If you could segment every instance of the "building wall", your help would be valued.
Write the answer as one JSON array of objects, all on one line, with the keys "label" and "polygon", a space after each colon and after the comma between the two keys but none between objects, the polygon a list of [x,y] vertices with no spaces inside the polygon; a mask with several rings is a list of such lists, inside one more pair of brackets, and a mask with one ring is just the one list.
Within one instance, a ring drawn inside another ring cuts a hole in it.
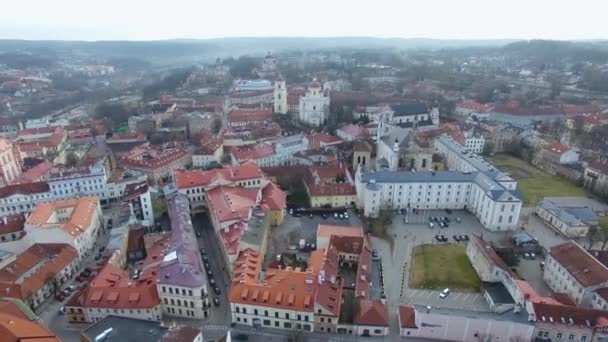
[{"label": "building wall", "polygon": [[[306,331],[310,332],[314,331],[314,319],[312,310],[308,311],[304,311],[293,309],[278,308],[259,305],[255,305],[235,303],[230,303],[232,323],[248,325],[253,326],[258,324],[263,327],[292,330],[292,329]],[[300,324],[300,329],[297,328]]]},{"label": "building wall", "polygon": [[356,193],[351,195],[342,195],[316,196],[310,195],[310,203],[311,207],[315,208],[322,207],[328,205],[334,208],[346,207],[351,205],[356,202]]},{"label": "building wall", "polygon": [[593,332],[593,328],[552,323],[539,321],[542,319],[537,317],[537,325],[533,333],[533,337],[545,339],[548,341],[585,341],[589,342],[592,341]]},{"label": "building wall", "polygon": [[24,213],[31,212],[35,207],[39,203],[48,202],[53,200],[54,198],[51,192],[42,192],[44,193],[26,194],[17,194],[4,198],[0,198],[0,215],[4,215]]},{"label": "building wall", "polygon": [[[131,318],[147,320],[160,321],[162,317],[161,308],[160,304],[150,308],[105,308],[85,307],[83,311],[85,311],[84,316],[87,322],[93,323],[100,321],[109,315],[115,315],[117,316]],[[77,312],[68,315],[72,315],[77,314]],[[67,311],[71,311],[69,307]]]},{"label": "building wall", "polygon": [[389,327],[381,326],[355,325],[355,333],[360,336],[387,336],[389,333]]},{"label": "building wall", "polygon": [[372,164],[371,157],[371,153],[369,152],[361,152],[355,151],[353,154],[353,170],[357,170],[358,166],[360,165],[365,168],[371,168]]},{"label": "building wall", "polygon": [[573,275],[560,264],[549,254],[548,254],[545,261],[545,269],[543,273],[543,277],[545,281],[554,292],[559,292],[568,294],[579,304],[592,298],[593,294],[592,292],[597,289],[608,286],[608,282],[591,287],[585,287],[577,281]]},{"label": "building wall", "polygon": [[202,319],[207,318],[209,306],[208,293],[206,285],[194,288],[164,284],[161,282],[157,284],[162,307],[162,311],[163,315],[195,319]]},{"label": "building wall", "polygon": [[559,217],[546,210],[540,206],[537,206],[535,211],[538,216],[542,219],[544,223],[555,229],[559,230],[564,235],[571,238],[582,237],[587,236],[589,230],[589,226],[581,222],[581,225],[572,226],[565,222],[559,219]]},{"label": "building wall", "polygon": [[530,323],[522,323],[506,320],[494,320],[490,318],[481,317],[471,317],[455,313],[451,315],[435,312],[431,309],[429,313],[416,310],[416,321],[417,329],[401,329],[402,336],[427,338],[437,340],[464,341],[532,341],[534,330],[534,325]]}]

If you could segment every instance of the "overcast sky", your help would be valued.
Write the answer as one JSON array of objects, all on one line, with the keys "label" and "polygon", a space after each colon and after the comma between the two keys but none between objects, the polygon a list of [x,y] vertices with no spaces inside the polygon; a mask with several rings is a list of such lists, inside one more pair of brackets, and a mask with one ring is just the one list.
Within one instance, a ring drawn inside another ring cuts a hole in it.
[{"label": "overcast sky", "polygon": [[0,39],[154,40],[158,39],[269,36],[300,36],[315,37],[338,36],[365,36],[410,38],[417,37],[452,39],[539,38],[552,39],[608,39],[607,0],[512,0],[508,1],[488,0],[374,0],[370,1],[350,0],[174,0],[167,1],[147,0],[111,0],[97,1],[75,0],[2,0],[0,12]]}]

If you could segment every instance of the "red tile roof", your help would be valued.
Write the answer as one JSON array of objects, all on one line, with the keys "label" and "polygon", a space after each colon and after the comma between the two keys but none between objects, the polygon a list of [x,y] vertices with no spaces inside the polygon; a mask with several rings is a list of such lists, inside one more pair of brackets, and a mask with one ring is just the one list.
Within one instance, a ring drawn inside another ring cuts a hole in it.
[{"label": "red tile roof", "polygon": [[571,149],[567,146],[560,143],[555,143],[544,146],[545,151],[546,150],[555,153],[560,154],[560,155],[570,150]]},{"label": "red tile roof", "polygon": [[178,170],[174,170],[174,176],[176,185],[178,189],[185,189],[195,187],[207,187],[220,184],[233,184],[237,182],[265,178],[260,168],[254,163],[243,163],[243,164],[226,168],[203,171],[199,170],[192,171]]},{"label": "red tile roof", "polygon": [[257,202],[259,189],[248,189],[240,187],[224,186],[219,186],[207,191],[207,196],[210,210],[220,223],[221,222],[232,220],[247,220],[249,217],[250,210],[258,204]]},{"label": "red tile roof", "polygon": [[[354,184],[349,182],[349,178],[346,169],[340,166],[324,165],[323,166],[317,165],[309,168],[305,178],[305,182],[310,196],[325,196],[348,195],[354,195],[356,192]],[[344,178],[344,183],[337,183],[336,178],[340,176]]]},{"label": "red tile roof", "polygon": [[344,281],[338,273],[340,258],[340,251],[334,245],[330,244],[327,249],[320,249],[313,252],[310,258],[309,264],[314,273],[319,273],[317,280],[317,290],[315,298],[315,304],[321,305],[324,309],[328,311],[335,317],[339,317],[341,309],[341,301]]},{"label": "red tile roof", "polygon": [[230,153],[235,157],[237,161],[242,162],[251,160],[252,161],[273,155],[274,155],[275,151],[273,145],[268,143],[261,143],[256,145],[243,147],[236,147],[230,149]]},{"label": "red tile roof", "polygon": [[[100,207],[99,198],[95,196],[85,196],[81,197],[41,203],[36,206],[26,221],[26,225],[38,229],[54,228],[60,226],[63,231],[75,238],[79,236],[85,231],[90,228],[94,219],[97,214]],[[60,210],[69,210],[69,219],[62,221],[55,220],[55,213]]]},{"label": "red tile roof", "polygon": [[483,240],[478,236],[476,234],[472,234],[472,238],[471,243],[476,243],[478,251],[482,253],[487,261],[493,264],[493,265],[502,269],[510,275],[512,276],[514,275],[512,271],[508,266],[496,252],[490,242]]},{"label": "red tile roof", "polygon": [[311,133],[308,137],[310,144],[313,148],[318,148],[322,146],[320,145],[335,145],[339,144],[343,142],[340,138],[323,132],[314,132],[316,133]]},{"label": "red tile roof", "polygon": [[0,235],[14,233],[23,231],[25,222],[25,216],[22,214],[15,214],[13,215],[2,216],[0,219]]},{"label": "red tile roof", "polygon": [[26,195],[43,193],[45,192],[49,192],[50,190],[48,183],[44,182],[39,182],[35,183],[14,184],[8,185],[0,189],[0,198],[5,198],[17,194],[22,194]]},{"label": "red tile roof", "polygon": [[386,305],[380,300],[370,300],[361,298],[357,301],[355,305],[355,310],[354,323],[358,325],[377,326],[388,326],[388,309]]},{"label": "red tile roof", "polygon": [[21,184],[37,182],[43,180],[47,178],[51,172],[53,168],[53,164],[45,161],[36,165],[30,169],[22,173],[18,178],[13,181],[13,184]]},{"label": "red tile roof", "polygon": [[338,128],[338,130],[347,135],[349,135],[355,138],[364,138],[370,135],[369,131],[365,126],[356,124],[348,124]]},{"label": "red tile roof", "polygon": [[125,167],[153,171],[157,169],[171,165],[178,161],[182,162],[190,158],[188,152],[179,147],[161,150],[156,148],[139,146],[133,149],[120,160],[120,164]]},{"label": "red tile roof", "polygon": [[400,327],[403,328],[417,328],[415,318],[415,314],[416,312],[414,307],[412,306],[406,305],[403,305],[399,306],[399,315]]},{"label": "red tile roof", "polygon": [[28,298],[41,288],[53,277],[71,263],[76,260],[78,253],[76,249],[67,244],[35,244],[16,257],[15,261],[9,264],[0,271],[0,292],[4,296],[26,300]]},{"label": "red tile roof", "polygon": [[261,121],[266,122],[270,121],[272,117],[272,111],[269,109],[236,109],[228,114],[228,119],[229,123],[240,123],[255,124]]},{"label": "red tile roof", "polygon": [[494,108],[494,104],[482,104],[477,102],[473,100],[468,100],[459,104],[458,107],[460,107],[476,111],[481,113],[485,113],[489,112]]},{"label": "red tile roof", "polygon": [[270,210],[281,210],[285,209],[286,205],[286,194],[277,185],[270,181],[262,190],[262,203],[261,201],[262,206],[267,208]]},{"label": "red tile roof", "polygon": [[588,287],[600,285],[608,282],[608,268],[596,259],[581,247],[575,241],[569,241],[562,244],[555,246],[550,249],[550,255],[563,267],[584,287]]}]

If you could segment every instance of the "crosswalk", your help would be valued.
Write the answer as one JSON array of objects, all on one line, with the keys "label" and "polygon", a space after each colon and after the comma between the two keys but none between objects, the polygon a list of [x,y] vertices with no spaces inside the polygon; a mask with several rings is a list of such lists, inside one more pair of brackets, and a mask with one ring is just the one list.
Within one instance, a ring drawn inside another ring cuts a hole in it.
[{"label": "crosswalk", "polygon": [[218,331],[225,331],[229,329],[229,327],[224,325],[204,325],[200,328],[203,330]]}]

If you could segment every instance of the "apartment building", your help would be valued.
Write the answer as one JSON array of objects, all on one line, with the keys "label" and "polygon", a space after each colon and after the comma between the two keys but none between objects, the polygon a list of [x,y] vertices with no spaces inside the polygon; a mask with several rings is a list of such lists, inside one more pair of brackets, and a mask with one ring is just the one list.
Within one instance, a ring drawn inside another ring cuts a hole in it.
[{"label": "apartment building", "polygon": [[25,213],[30,212],[39,203],[53,200],[53,195],[47,182],[37,182],[35,183],[13,184],[0,188],[0,215],[7,215]]},{"label": "apartment building", "polygon": [[3,267],[0,271],[0,290],[3,296],[22,300],[34,309],[53,297],[58,289],[73,276],[78,265],[78,251],[69,245],[58,243],[42,243],[33,245],[20,254],[16,256],[15,260]]},{"label": "apartment building", "polygon": [[565,293],[569,295],[579,304],[586,306],[592,306],[594,302],[593,298],[597,295],[595,291],[608,287],[608,268],[577,243],[572,240],[551,248],[545,262],[544,279],[553,291]]},{"label": "apartment building", "polygon": [[78,198],[41,203],[37,205],[26,221],[24,229],[27,235],[28,239],[35,243],[65,243],[75,248],[78,252],[78,257],[79,261],[91,254],[94,250],[97,239],[103,227],[103,219],[98,197],[86,197]]},{"label": "apartment building", "polygon": [[2,298],[0,301],[0,329],[3,339],[10,341],[33,341],[62,342],[59,338],[41,322],[39,317],[31,310],[27,306],[23,301],[10,298]]},{"label": "apartment building", "polygon": [[188,196],[178,193],[167,200],[168,213],[171,221],[171,236],[167,244],[165,254],[160,265],[159,276],[157,282],[158,293],[162,302],[162,309],[163,315],[194,319],[202,319],[208,316],[209,303],[206,272],[199,251],[197,241],[191,221]]},{"label": "apartment building", "polygon": [[356,199],[355,186],[353,178],[347,168],[340,164],[336,165],[314,165],[308,168],[305,177],[304,182],[309,198],[311,207],[315,208],[328,206],[336,208],[351,206],[355,203]]},{"label": "apartment building", "polygon": [[127,153],[118,163],[126,169],[143,172],[152,184],[156,184],[166,178],[170,177],[174,169],[182,169],[192,163],[192,158],[190,154],[179,146],[168,146],[164,148],[140,147],[133,148],[129,153]]},{"label": "apartment building", "polygon": [[152,203],[150,187],[146,181],[130,184],[125,187],[124,195],[122,199],[123,203],[128,203],[131,212],[131,216],[140,224],[149,227],[154,226],[155,221]]},{"label": "apartment building", "polygon": [[48,183],[51,191],[55,199],[64,199],[73,198],[77,196],[96,196],[102,199],[106,193],[107,177],[103,159],[101,159],[94,164],[95,165],[75,168],[59,168],[53,169],[49,176]]}]

